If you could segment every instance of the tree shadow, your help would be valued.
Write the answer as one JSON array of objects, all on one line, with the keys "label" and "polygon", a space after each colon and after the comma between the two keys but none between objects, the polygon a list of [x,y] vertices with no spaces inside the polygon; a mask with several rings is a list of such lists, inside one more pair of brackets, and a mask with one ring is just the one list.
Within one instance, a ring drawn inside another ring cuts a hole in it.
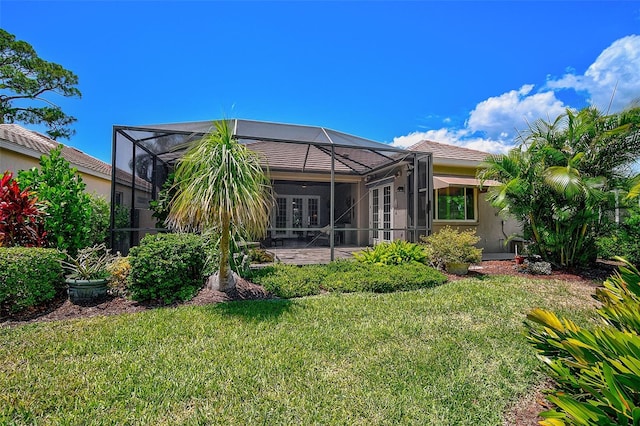
[{"label": "tree shadow", "polygon": [[219,303],[211,307],[211,309],[224,315],[239,317],[248,321],[257,322],[269,321],[276,319],[292,308],[293,304],[289,299],[275,299],[251,300],[239,300]]}]

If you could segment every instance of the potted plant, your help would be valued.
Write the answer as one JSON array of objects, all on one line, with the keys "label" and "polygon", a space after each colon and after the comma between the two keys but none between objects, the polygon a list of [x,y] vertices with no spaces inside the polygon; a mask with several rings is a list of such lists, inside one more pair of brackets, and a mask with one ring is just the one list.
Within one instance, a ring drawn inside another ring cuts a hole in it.
[{"label": "potted plant", "polygon": [[431,265],[439,269],[443,269],[450,273],[458,275],[467,275],[470,264],[479,263],[482,259],[482,249],[475,247],[480,239],[476,235],[474,230],[459,231],[453,228],[446,226],[438,232],[426,237],[420,237],[426,246],[426,250],[429,255]]},{"label": "potted plant", "polygon": [[66,259],[62,261],[63,268],[68,272],[65,279],[68,286],[68,290],[69,298],[72,303],[85,303],[105,298],[107,294],[107,286],[110,274],[108,270],[109,266],[114,262],[117,256],[112,255],[104,243],[84,248],[79,250],[76,256],[70,256],[65,251]]}]

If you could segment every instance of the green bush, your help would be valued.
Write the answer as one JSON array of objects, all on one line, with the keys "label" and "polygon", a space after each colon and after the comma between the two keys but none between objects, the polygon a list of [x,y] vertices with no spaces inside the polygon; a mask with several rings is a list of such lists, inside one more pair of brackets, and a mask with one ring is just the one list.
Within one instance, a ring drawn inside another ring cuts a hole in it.
[{"label": "green bush", "polygon": [[459,231],[446,225],[444,228],[433,234],[426,237],[422,236],[421,240],[425,243],[427,256],[429,257],[431,265],[439,269],[444,269],[447,263],[479,263],[482,259],[482,249],[475,247],[481,238],[476,236],[475,230],[471,229],[463,231]]},{"label": "green bush", "polygon": [[570,320],[558,318],[554,313],[538,309],[531,312],[527,317],[531,322],[526,323],[529,330],[529,340],[537,350],[540,358],[549,368],[550,373],[559,387],[547,397],[558,408],[540,414],[547,419],[541,423],[549,426],[569,424],[576,425],[636,425],[640,423],[640,334],[640,272],[627,262],[627,267],[623,267],[605,282],[603,287],[596,290],[596,298],[603,304],[597,311],[604,325],[592,330],[582,329]]},{"label": "green bush", "polygon": [[344,260],[333,262],[327,265],[315,265],[299,266],[278,264],[252,271],[248,278],[252,281],[263,286],[270,292],[284,298],[300,297],[318,294],[322,291],[351,292],[389,292],[431,287],[442,284],[446,281],[446,277],[437,271],[423,264],[416,262],[412,262],[399,265],[385,265],[369,264]]},{"label": "green bush", "polygon": [[39,201],[46,205],[46,215],[44,224],[48,246],[57,248],[61,250],[68,250],[71,255],[75,255],[76,251],[81,248],[86,247],[89,243],[91,212],[91,205],[89,195],[84,192],[86,186],[75,168],[71,168],[70,163],[61,156],[62,144],[58,148],[51,150],[49,155],[40,156],[40,169],[36,168],[20,171],[18,181],[21,187],[29,187],[37,194]]},{"label": "green bush", "polygon": [[131,248],[129,255],[131,269],[130,273],[129,290],[133,299],[140,301],[161,301],[166,304],[187,300],[193,297],[202,286],[204,282],[203,271],[205,260],[204,244],[202,237],[194,234],[159,234],[144,236],[139,246]]},{"label": "green bush", "polygon": [[56,293],[62,289],[64,281],[61,263],[62,255],[55,249],[13,247],[7,248],[0,247],[0,314],[16,313],[45,302],[50,301],[55,297]]},{"label": "green bush", "polygon": [[109,236],[108,233],[110,225],[110,206],[104,197],[95,195],[89,195],[91,210],[89,224],[90,227],[87,246],[92,246],[104,243],[108,243]]},{"label": "green bush", "polygon": [[354,257],[361,262],[370,264],[389,265],[396,265],[411,262],[425,262],[427,257],[423,246],[402,240],[397,240],[392,242],[383,242],[378,244],[372,248],[367,248],[359,253],[354,253]]},{"label": "green bush", "polygon": [[640,266],[640,209],[636,208],[629,211],[630,215],[619,226],[613,227],[605,235],[598,238],[596,242],[598,250],[598,256],[605,259],[611,259],[615,257],[622,257],[636,266]]}]

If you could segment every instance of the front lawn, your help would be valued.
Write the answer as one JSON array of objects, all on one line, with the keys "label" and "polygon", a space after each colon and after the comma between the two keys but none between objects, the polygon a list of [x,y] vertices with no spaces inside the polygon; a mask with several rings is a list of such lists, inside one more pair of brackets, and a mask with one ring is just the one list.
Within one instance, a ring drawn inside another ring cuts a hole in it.
[{"label": "front lawn", "polygon": [[235,302],[204,307],[163,308],[134,314],[0,328],[0,424],[166,424],[370,424],[501,425],[504,408],[540,379],[539,364],[526,341],[522,324],[527,312],[535,306],[551,308],[584,324],[593,315],[592,302],[583,284],[500,276],[482,279],[465,279],[429,289],[383,294],[333,294],[299,299]]}]

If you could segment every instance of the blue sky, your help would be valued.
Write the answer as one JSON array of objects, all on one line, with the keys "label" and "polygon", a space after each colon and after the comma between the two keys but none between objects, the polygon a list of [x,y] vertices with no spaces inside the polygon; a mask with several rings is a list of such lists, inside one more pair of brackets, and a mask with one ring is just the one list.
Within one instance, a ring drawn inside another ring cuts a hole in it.
[{"label": "blue sky", "polygon": [[628,1],[496,1],[328,2],[112,1],[22,1],[0,0],[0,27],[32,45],[43,59],[58,63],[78,74],[82,99],[49,98],[79,120],[74,125],[77,134],[67,143],[110,163],[112,126],[207,120],[228,117],[322,126],[387,143],[406,146],[425,138],[493,152],[503,151],[515,144],[516,129],[526,129],[526,121],[557,116],[567,107],[580,108],[592,104],[606,110],[616,87],[611,112],[618,111],[640,97],[640,2]]}]

